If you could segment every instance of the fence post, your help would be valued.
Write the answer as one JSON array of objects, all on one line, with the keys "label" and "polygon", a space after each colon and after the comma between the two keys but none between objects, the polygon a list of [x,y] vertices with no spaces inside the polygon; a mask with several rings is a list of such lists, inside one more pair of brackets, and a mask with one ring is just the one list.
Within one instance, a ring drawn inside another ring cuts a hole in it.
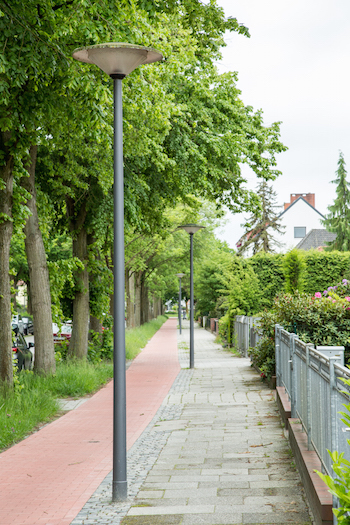
[{"label": "fence post", "polygon": [[275,326],[275,351],[276,371],[276,386],[281,386],[281,379],[280,374],[281,376],[280,365],[280,328],[281,328],[277,323]]},{"label": "fence post", "polygon": [[[336,357],[329,357],[330,384],[330,406],[331,428],[331,452],[338,451],[337,413],[336,394],[336,378],[334,366],[340,360]],[[338,500],[333,494],[333,508],[338,508]],[[337,523],[337,518],[333,513],[333,524],[336,525]]]},{"label": "fence post", "polygon": [[310,355],[310,349],[313,345],[309,343],[306,347],[306,381],[307,403],[307,419],[306,426],[308,446],[308,450],[311,450],[312,446],[311,445],[311,378]]},{"label": "fence post", "polygon": [[290,334],[291,368],[291,417],[294,418],[296,417],[296,404],[297,388],[297,384],[296,361],[296,357],[295,342],[298,337],[295,333]]}]

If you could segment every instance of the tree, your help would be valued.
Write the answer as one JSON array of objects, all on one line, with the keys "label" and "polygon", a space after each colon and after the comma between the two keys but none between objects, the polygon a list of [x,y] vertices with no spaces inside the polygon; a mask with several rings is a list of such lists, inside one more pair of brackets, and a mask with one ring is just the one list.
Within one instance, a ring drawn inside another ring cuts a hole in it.
[{"label": "tree", "polygon": [[338,168],[336,172],[336,179],[331,182],[337,184],[336,193],[334,204],[328,207],[329,213],[325,219],[322,222],[328,231],[338,234],[336,238],[333,242],[329,243],[331,250],[350,251],[350,194],[349,185],[346,179],[347,175],[343,153],[340,151],[338,163]]},{"label": "tree", "polygon": [[25,235],[25,246],[29,272],[30,294],[35,333],[35,353],[34,370],[39,373],[54,373],[56,369],[56,364],[54,352],[54,346],[52,330],[52,319],[50,286],[49,273],[43,240],[39,226],[39,221],[36,203],[35,176],[35,169],[37,153],[37,146],[30,146],[30,161],[27,169],[29,176],[23,177],[22,181],[22,185],[28,192],[30,196],[27,202],[30,214],[26,220],[24,229]]},{"label": "tree", "polygon": [[257,190],[257,194],[260,200],[260,208],[256,208],[243,226],[245,229],[245,233],[239,241],[238,254],[246,253],[252,246],[254,255],[260,252],[270,253],[274,253],[274,248],[281,245],[273,237],[274,232],[282,233],[284,228],[280,223],[279,214],[275,211],[280,207],[275,204],[276,200],[276,193],[264,178],[259,184]]}]

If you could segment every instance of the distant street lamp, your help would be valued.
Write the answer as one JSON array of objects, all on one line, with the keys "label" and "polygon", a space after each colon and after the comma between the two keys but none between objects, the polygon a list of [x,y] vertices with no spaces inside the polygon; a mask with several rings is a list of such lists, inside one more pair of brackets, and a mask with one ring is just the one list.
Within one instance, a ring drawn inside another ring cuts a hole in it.
[{"label": "distant street lamp", "polygon": [[193,236],[196,232],[205,227],[193,224],[192,224],[188,224],[177,227],[179,229],[183,229],[189,233],[190,237],[190,368],[194,368],[194,301],[193,278]]},{"label": "distant street lamp", "polygon": [[179,326],[180,334],[182,333],[181,322],[181,300],[182,302],[181,293],[181,278],[185,276],[185,274],[183,273],[177,273],[176,275],[179,279],[179,309]]},{"label": "distant street lamp", "polygon": [[162,54],[153,49],[126,43],[118,43],[112,42],[76,49],[73,53],[73,58],[80,61],[96,65],[111,77],[114,83],[114,187],[113,191],[114,205],[114,263],[113,267],[114,283],[114,391],[113,426],[113,478],[112,501],[124,501],[127,497],[126,439],[126,388],[125,365],[125,326],[124,237],[124,187],[123,164],[123,126],[122,103],[122,80],[138,66],[162,60]]}]

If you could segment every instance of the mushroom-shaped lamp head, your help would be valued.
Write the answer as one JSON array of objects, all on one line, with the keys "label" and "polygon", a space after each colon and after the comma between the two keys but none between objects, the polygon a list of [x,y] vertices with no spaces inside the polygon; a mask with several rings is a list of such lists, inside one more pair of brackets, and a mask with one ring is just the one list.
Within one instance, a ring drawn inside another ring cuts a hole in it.
[{"label": "mushroom-shaped lamp head", "polygon": [[123,78],[132,72],[136,68],[142,64],[147,64],[162,60],[162,54],[151,48],[125,43],[113,42],[78,48],[73,53],[73,58],[82,62],[98,65],[97,66],[110,76],[118,78]]}]

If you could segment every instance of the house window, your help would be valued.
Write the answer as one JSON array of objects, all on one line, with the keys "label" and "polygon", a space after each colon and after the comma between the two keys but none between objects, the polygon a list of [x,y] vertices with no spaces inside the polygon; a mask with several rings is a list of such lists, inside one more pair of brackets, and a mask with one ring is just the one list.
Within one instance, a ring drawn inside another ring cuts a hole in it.
[{"label": "house window", "polygon": [[304,238],[306,235],[306,227],[294,227],[294,238]]}]

